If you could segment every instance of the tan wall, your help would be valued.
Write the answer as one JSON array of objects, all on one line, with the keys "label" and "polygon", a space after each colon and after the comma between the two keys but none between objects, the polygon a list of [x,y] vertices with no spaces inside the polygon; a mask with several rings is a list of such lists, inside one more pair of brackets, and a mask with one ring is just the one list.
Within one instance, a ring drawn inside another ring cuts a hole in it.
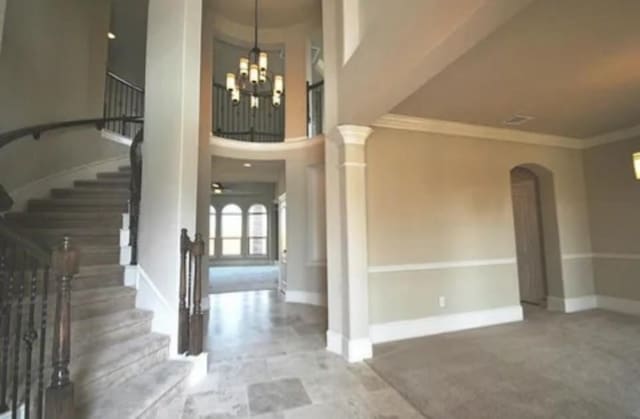
[{"label": "tan wall", "polygon": [[596,290],[597,294],[627,299],[640,300],[640,283],[638,279],[640,272],[640,225],[638,221],[638,210],[640,206],[640,184],[634,177],[632,161],[632,154],[640,150],[640,138],[624,141],[587,149],[584,154],[584,168],[586,176],[593,249],[594,255],[593,259]]},{"label": "tan wall", "polygon": [[[367,183],[371,321],[376,323],[519,304],[515,258],[515,241],[510,190],[510,169],[523,164],[535,164],[552,171],[554,180],[559,244],[559,286],[550,288],[552,295],[560,297],[574,297],[594,293],[590,259],[580,259],[577,255],[588,254],[591,250],[581,152],[576,150],[377,128],[367,142]],[[451,267],[450,263],[463,261],[487,265],[470,268]],[[439,308],[439,296],[446,297],[446,308]],[[413,264],[428,265],[416,270],[409,270]],[[432,263],[444,263],[439,269]]]},{"label": "tan wall", "polygon": [[[104,75],[106,66],[109,5],[107,0],[86,1],[80,0],[9,0],[7,6],[2,51],[0,55],[0,132],[36,124],[71,119],[98,117],[102,115]],[[0,150],[0,180],[10,192],[30,182],[61,171],[95,161],[126,154],[127,148],[101,139],[98,132],[92,128],[45,134],[38,143],[25,138]]]}]

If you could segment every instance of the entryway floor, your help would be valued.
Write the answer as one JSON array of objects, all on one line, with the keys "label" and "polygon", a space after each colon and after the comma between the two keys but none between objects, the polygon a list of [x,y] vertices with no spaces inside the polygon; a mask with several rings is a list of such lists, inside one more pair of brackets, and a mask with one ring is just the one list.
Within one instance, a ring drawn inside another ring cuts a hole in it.
[{"label": "entryway floor", "polygon": [[275,290],[277,287],[279,272],[279,267],[272,265],[264,265],[262,266],[218,266],[209,268],[209,293],[219,293],[260,290]]},{"label": "entryway floor", "polygon": [[325,351],[326,309],[307,305],[286,303],[273,291],[256,291],[210,295],[210,323],[208,332],[209,374],[197,387],[190,389],[183,419],[253,418],[258,419],[418,419],[423,417],[364,363],[348,364],[342,358]]},{"label": "entryway floor", "polygon": [[523,322],[379,345],[374,348],[374,357],[369,363],[378,374],[396,389],[428,418],[503,418],[507,419],[546,418],[640,418],[640,318],[598,310],[572,314],[561,314],[529,309]]}]

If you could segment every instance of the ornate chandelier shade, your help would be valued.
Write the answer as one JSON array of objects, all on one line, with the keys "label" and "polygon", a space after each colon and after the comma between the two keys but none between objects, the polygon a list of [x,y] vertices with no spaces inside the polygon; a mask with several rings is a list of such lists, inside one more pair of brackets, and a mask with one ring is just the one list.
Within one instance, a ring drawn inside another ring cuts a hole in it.
[{"label": "ornate chandelier shade", "polygon": [[238,105],[242,94],[250,97],[252,110],[258,108],[262,100],[268,100],[275,107],[279,107],[284,93],[284,79],[282,75],[275,75],[268,71],[268,54],[260,49],[258,45],[258,0],[255,1],[254,46],[249,52],[247,57],[240,58],[238,69],[236,72],[230,72],[226,74],[226,87],[233,105]]}]

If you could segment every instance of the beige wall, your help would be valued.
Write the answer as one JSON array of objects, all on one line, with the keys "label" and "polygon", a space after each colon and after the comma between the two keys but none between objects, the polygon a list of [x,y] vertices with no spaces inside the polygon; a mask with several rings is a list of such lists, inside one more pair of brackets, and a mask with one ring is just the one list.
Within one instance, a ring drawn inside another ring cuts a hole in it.
[{"label": "beige wall", "polygon": [[633,139],[592,148],[584,152],[584,168],[587,181],[589,209],[594,257],[593,261],[596,290],[597,294],[627,299],[640,300],[640,283],[638,279],[640,272],[640,223],[638,223],[638,210],[640,206],[640,184],[634,177],[632,161],[632,153],[640,151],[640,138]]},{"label": "beige wall", "polygon": [[[578,257],[591,251],[581,151],[568,149],[378,128],[367,142],[367,183],[371,322],[376,323],[519,304],[514,230],[510,190],[510,170],[520,164],[535,164],[553,172],[559,244],[559,286],[549,288],[553,296],[572,297],[594,294],[590,259]],[[481,265],[468,268],[451,266],[455,261]],[[438,298],[446,297],[446,307],[440,308]]]},{"label": "beige wall", "polygon": [[[10,0],[7,5],[2,51],[0,59],[0,132],[36,124],[71,119],[100,117],[102,113],[104,74],[106,66],[109,5],[107,0],[86,1],[78,0]],[[95,129],[76,129],[44,135],[39,142],[24,139],[3,148],[0,154],[0,178],[7,189],[11,191],[30,182],[61,171],[95,161],[126,154],[128,149],[120,145],[102,140]]]}]

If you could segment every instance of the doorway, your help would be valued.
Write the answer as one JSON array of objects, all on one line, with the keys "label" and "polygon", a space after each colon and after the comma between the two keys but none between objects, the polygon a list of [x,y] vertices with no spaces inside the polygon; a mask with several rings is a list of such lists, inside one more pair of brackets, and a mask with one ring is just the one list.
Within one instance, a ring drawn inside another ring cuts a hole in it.
[{"label": "doorway", "polygon": [[513,208],[520,299],[522,303],[545,307],[547,298],[547,281],[546,274],[544,242],[539,180],[535,173],[523,167],[516,167],[511,172],[511,189]]}]

